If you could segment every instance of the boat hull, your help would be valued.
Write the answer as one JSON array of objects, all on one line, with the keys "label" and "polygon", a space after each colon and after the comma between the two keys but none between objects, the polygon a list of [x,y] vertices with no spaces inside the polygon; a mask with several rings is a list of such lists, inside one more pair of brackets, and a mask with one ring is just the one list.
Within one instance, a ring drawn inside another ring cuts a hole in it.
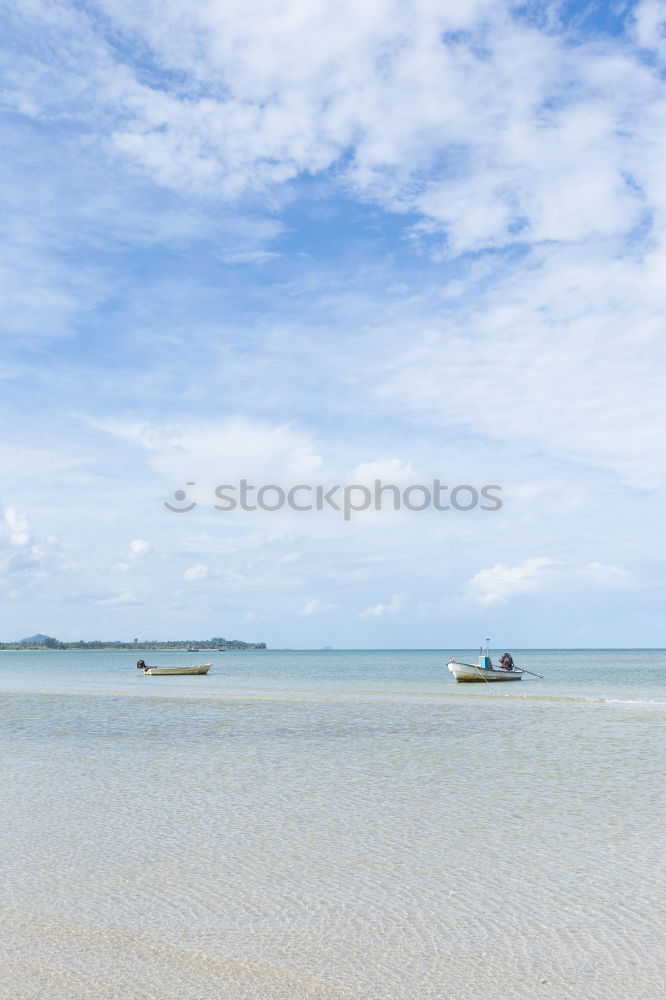
[{"label": "boat hull", "polygon": [[519,670],[508,671],[501,669],[485,668],[472,664],[463,663],[456,661],[449,661],[447,667],[457,682],[470,683],[476,683],[510,681],[520,680],[523,673]]},{"label": "boat hull", "polygon": [[143,670],[145,675],[158,676],[206,675],[213,664],[205,664],[182,667],[147,667]]}]

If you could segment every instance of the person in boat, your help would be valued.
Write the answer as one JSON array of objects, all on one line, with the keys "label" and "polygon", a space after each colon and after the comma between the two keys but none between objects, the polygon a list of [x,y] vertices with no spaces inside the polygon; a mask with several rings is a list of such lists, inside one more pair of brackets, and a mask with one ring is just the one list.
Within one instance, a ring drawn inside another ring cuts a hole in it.
[{"label": "person in boat", "polygon": [[514,662],[512,656],[508,652],[504,652],[502,656],[499,661],[499,665],[504,669],[509,671],[514,669]]}]

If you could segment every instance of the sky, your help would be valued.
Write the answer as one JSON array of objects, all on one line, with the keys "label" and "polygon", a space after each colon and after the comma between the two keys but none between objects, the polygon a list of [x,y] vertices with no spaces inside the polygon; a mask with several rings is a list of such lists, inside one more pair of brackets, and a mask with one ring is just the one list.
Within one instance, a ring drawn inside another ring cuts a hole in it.
[{"label": "sky", "polygon": [[[292,648],[473,647],[489,636],[500,647],[665,646],[666,363],[664,341],[666,247],[666,2],[505,4],[502,0],[201,0],[20,1],[3,7],[0,293],[1,350],[0,641],[12,641],[39,631],[62,639],[239,638]],[[240,483],[321,488],[428,485],[495,487],[502,507],[378,510],[222,510],[215,489]]]}]

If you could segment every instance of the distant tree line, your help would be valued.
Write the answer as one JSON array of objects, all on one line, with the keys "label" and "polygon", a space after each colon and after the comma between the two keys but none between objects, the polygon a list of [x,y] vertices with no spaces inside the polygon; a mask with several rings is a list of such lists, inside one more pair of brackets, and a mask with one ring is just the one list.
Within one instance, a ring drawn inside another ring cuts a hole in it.
[{"label": "distant tree line", "polygon": [[242,649],[266,649],[266,642],[252,643],[235,639],[229,640],[222,637],[216,637],[204,640],[174,640],[168,641],[135,639],[131,642],[94,640],[90,641],[81,640],[70,642],[63,642],[53,637],[45,636],[40,642],[24,642],[0,643],[0,649],[6,650],[51,649],[67,650],[86,649],[120,649],[145,650],[158,648],[163,649],[193,649],[202,650],[219,649],[223,650]]}]

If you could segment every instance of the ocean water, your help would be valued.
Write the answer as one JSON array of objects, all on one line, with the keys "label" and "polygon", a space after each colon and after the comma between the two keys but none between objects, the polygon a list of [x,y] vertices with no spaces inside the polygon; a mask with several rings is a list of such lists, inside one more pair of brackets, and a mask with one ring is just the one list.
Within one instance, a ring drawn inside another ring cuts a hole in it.
[{"label": "ocean water", "polygon": [[[465,659],[470,651],[351,651],[210,653],[214,666],[208,677],[150,678],[135,669],[132,653],[81,652],[0,653],[1,784],[3,896],[0,935],[0,997],[15,1000],[302,1000],[427,1000],[539,1000],[549,998],[656,1000],[666,994],[664,763],[666,759],[666,651],[512,651],[518,664],[545,675],[508,685],[456,685],[443,667],[450,652]],[[143,653],[148,663],[201,662],[205,654]]]}]

